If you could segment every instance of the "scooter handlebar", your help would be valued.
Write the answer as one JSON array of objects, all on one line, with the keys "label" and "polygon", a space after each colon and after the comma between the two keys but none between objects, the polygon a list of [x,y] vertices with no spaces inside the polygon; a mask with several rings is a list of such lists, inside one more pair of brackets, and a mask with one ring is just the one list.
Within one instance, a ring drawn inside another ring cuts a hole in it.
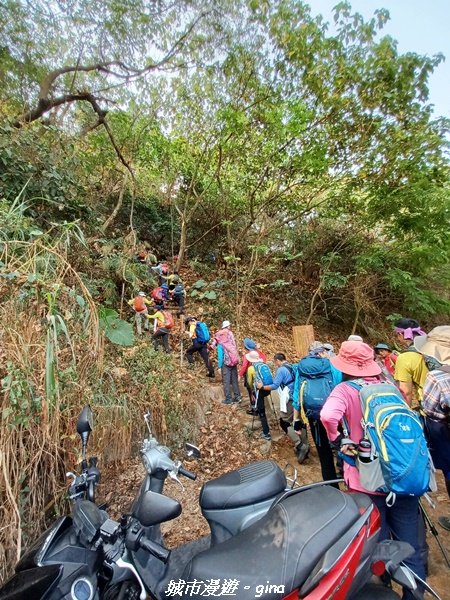
[{"label": "scooter handlebar", "polygon": [[181,466],[178,469],[178,473],[194,481],[196,480],[197,476],[198,475],[188,470]]},{"label": "scooter handlebar", "polygon": [[171,553],[171,550],[165,548],[161,545],[157,543],[142,537],[139,541],[139,545],[144,549],[153,555],[164,563],[168,563],[167,562]]}]

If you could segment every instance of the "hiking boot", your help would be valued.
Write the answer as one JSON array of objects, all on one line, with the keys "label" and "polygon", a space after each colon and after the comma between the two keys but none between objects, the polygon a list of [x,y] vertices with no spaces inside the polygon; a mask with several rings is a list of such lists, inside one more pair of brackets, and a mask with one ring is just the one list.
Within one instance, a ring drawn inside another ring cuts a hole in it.
[{"label": "hiking boot", "polygon": [[253,416],[257,416],[258,412],[254,409],[251,408],[246,410],[246,414]]},{"label": "hiking boot", "polygon": [[232,402],[235,404],[238,404],[242,402],[242,398],[238,397],[240,398],[234,398]]},{"label": "hiking boot", "polygon": [[259,436],[259,438],[263,439],[267,441],[271,441],[272,439],[270,433],[264,434],[266,433],[261,432]]},{"label": "hiking boot", "polygon": [[301,443],[296,446],[294,450],[297,457],[298,464],[302,464],[307,458],[309,454],[309,447],[305,444]]},{"label": "hiking boot", "polygon": [[221,404],[230,405],[234,403],[230,400],[225,400],[221,402],[223,403]]},{"label": "hiking boot", "polygon": [[438,521],[441,526],[442,527],[448,531],[450,531],[450,518],[448,517],[440,517],[439,516]]},{"label": "hiking boot", "polygon": [[207,373],[206,376],[210,378],[215,378],[215,373],[213,372],[211,373]]}]

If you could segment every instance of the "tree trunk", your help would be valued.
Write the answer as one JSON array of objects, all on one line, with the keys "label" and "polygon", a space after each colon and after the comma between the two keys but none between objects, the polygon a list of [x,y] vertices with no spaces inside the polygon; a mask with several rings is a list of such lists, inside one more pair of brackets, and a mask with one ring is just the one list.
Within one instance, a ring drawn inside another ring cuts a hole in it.
[{"label": "tree trunk", "polygon": [[101,230],[104,234],[108,228],[112,223],[115,219],[122,205],[123,201],[124,191],[125,191],[128,177],[128,172],[125,172],[124,175],[121,189],[120,190],[119,197],[115,207],[111,214],[101,227]]},{"label": "tree trunk", "polygon": [[186,220],[184,213],[179,221],[181,221],[180,226],[180,238],[179,245],[178,258],[176,264],[176,271],[180,271],[181,267],[184,262],[186,252],[187,232],[187,228],[188,224]]}]

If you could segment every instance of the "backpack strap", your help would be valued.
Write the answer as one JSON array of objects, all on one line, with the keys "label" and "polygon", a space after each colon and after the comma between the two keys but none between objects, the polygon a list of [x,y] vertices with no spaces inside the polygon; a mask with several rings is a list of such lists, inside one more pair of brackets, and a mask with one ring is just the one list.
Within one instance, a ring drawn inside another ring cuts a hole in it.
[{"label": "backpack strap", "polygon": [[448,374],[450,374],[450,365],[441,365],[438,370],[444,372]]}]

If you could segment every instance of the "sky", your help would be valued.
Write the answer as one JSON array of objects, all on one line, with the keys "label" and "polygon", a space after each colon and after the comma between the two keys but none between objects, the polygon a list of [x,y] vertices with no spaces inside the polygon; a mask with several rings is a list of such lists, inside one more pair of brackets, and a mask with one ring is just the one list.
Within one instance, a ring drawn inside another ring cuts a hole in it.
[{"label": "sky", "polygon": [[[450,0],[349,0],[354,12],[359,12],[367,19],[373,16],[375,9],[386,8],[390,14],[390,19],[383,29],[381,34],[388,34],[397,40],[399,53],[411,51],[431,56],[438,53],[444,54],[446,60],[439,65],[429,79],[429,102],[434,104],[434,112],[436,116],[445,116],[450,118]],[[333,24],[332,9],[340,0],[306,0],[311,7],[313,14],[322,14],[330,24],[330,32]]]}]

